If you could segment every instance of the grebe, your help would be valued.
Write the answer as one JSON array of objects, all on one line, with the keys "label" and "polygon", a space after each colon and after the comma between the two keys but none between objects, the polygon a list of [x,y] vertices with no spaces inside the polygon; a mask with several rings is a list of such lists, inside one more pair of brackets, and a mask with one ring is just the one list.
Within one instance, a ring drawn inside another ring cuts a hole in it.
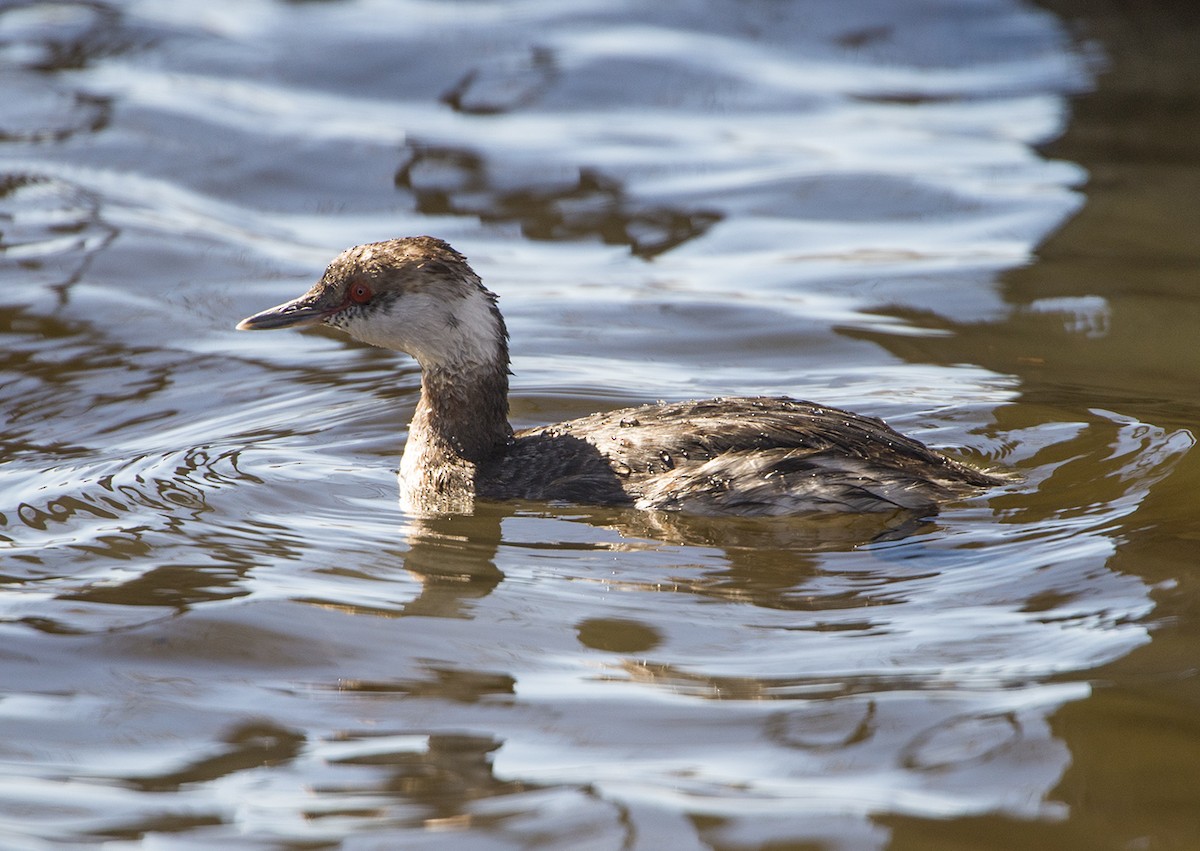
[{"label": "grebe", "polygon": [[412,355],[422,370],[420,394],[399,468],[401,503],[421,513],[467,513],[476,499],[552,501],[714,514],[757,515],[882,511],[935,512],[939,501],[997,484],[999,480],[951,459],[891,429],[880,420],[789,398],[722,398],[634,407],[514,432],[508,421],[509,336],[494,294],[486,288],[462,255],[440,239],[420,236],[356,246],[336,256],[318,282],[301,297],[243,319],[236,328],[254,330],[327,324],[363,342]]}]

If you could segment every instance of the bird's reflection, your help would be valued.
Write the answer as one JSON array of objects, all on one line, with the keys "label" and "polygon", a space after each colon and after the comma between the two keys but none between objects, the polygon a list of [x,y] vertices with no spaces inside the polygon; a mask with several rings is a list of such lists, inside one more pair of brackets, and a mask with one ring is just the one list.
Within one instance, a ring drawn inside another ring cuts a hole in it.
[{"label": "bird's reflection", "polygon": [[421,582],[421,592],[403,607],[403,614],[431,617],[466,617],[467,605],[489,595],[503,581],[504,575],[496,565],[496,556],[501,541],[503,517],[511,511],[483,506],[475,514],[417,517],[406,533],[408,548],[403,555],[403,567]]},{"label": "bird's reflection", "polygon": [[[657,578],[650,582],[661,590],[670,589],[777,609],[817,610],[850,608],[860,604],[858,592],[833,593],[822,585],[822,555],[926,535],[938,529],[935,518],[907,511],[886,514],[767,518],[707,517],[680,513],[601,508],[554,507],[540,504],[479,502],[473,514],[413,517],[405,533],[407,549],[396,553],[406,572],[420,581],[420,593],[402,607],[402,615],[462,618],[471,616],[470,609],[499,586],[505,574],[496,563],[502,544],[508,548],[571,552],[582,548],[634,553],[667,550],[695,551],[705,563],[715,562],[720,568],[672,575],[664,587]],[[513,521],[546,524],[577,524],[617,534],[604,540],[572,541],[572,534],[539,528],[539,543],[521,543],[519,534],[504,527]],[[645,584],[647,574],[639,571],[613,582],[631,587]]]}]

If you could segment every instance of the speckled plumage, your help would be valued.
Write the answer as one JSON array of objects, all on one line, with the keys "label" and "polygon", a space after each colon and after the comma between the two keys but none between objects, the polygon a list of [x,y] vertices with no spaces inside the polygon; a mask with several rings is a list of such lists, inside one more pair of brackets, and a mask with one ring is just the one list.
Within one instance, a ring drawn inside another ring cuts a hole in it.
[{"label": "speckled plumage", "polygon": [[468,512],[476,499],[553,501],[711,514],[762,515],[885,511],[934,512],[940,501],[996,484],[998,479],[953,460],[869,417],[786,398],[725,398],[634,407],[513,433],[508,422],[508,334],[495,300],[459,253],[440,240],[420,236],[355,247],[339,255],[314,287],[297,299],[243,320],[238,328],[263,329],[324,322],[359,339],[414,355],[422,367],[422,390],[400,466],[401,501],[417,512]]},{"label": "speckled plumage", "polygon": [[628,408],[516,433],[512,447],[484,467],[479,486],[480,496],[630,505],[638,508],[752,515],[889,510],[932,511],[939,501],[995,483],[991,477],[950,459],[889,428],[880,420],[787,398],[752,397],[714,399]]}]

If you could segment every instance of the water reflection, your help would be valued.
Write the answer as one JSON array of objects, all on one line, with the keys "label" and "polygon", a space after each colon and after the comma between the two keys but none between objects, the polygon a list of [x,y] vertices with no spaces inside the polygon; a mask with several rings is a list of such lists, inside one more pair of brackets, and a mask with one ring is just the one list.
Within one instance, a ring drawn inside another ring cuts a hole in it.
[{"label": "water reflection", "polygon": [[[0,267],[34,285],[52,288],[59,293],[61,302],[68,288],[82,278],[94,256],[112,242],[118,232],[100,216],[100,200],[96,194],[66,181],[38,174],[0,172],[0,219],[6,223],[0,234]],[[2,316],[6,318],[14,306],[36,300],[40,294],[34,286],[28,286],[23,293],[7,292]],[[62,336],[49,326],[60,324],[43,315],[26,315],[24,331],[44,330],[52,337]]]},{"label": "water reflection", "polygon": [[[418,583],[419,593],[393,608],[383,609],[358,605],[353,610],[364,613],[443,618],[471,618],[472,603],[490,594],[505,577],[495,564],[496,552],[501,540],[501,517],[508,512],[502,509],[483,510],[469,516],[426,517],[414,519],[403,536],[407,549],[387,549],[370,574],[386,582],[389,574],[402,569]],[[361,568],[353,572],[332,568],[330,572],[348,578],[364,578]],[[337,600],[322,601],[319,597],[308,600],[336,606]]]},{"label": "water reflection", "polygon": [[42,2],[38,0],[17,0],[0,9],[0,66],[15,66],[44,73],[83,68],[102,58],[127,51],[141,40],[125,27],[124,18],[118,6],[101,2]]},{"label": "water reflection", "polygon": [[534,46],[524,55],[491,66],[470,68],[453,87],[441,96],[441,101],[459,112],[476,115],[495,115],[531,105],[550,90],[557,77],[555,56],[552,51],[544,47]]},{"label": "water reflection", "polygon": [[473,216],[490,223],[519,223],[522,235],[533,240],[570,241],[599,237],[605,244],[629,246],[632,253],[646,260],[702,235],[723,216],[714,210],[691,210],[651,204],[631,198],[620,181],[594,169],[580,169],[577,175],[554,179],[543,172],[532,186],[515,180],[511,173],[497,180],[482,154],[468,150],[411,144],[411,153],[395,174],[396,187],[412,193],[418,210],[427,215]]},{"label": "water reflection", "polygon": [[302,732],[262,722],[252,722],[238,725],[221,736],[221,743],[226,746],[219,752],[190,761],[183,767],[164,773],[123,778],[124,783],[140,792],[176,792],[188,784],[205,783],[239,772],[266,766],[274,766],[294,760],[301,752],[306,740]]}]

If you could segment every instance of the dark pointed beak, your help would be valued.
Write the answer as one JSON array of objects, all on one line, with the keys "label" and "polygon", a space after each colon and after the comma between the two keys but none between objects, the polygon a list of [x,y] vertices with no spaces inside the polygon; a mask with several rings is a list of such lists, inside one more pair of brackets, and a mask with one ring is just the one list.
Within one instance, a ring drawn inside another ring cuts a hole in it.
[{"label": "dark pointed beak", "polygon": [[235,327],[239,330],[266,330],[290,327],[301,327],[320,323],[335,312],[309,292],[298,298],[257,313],[240,321]]}]

